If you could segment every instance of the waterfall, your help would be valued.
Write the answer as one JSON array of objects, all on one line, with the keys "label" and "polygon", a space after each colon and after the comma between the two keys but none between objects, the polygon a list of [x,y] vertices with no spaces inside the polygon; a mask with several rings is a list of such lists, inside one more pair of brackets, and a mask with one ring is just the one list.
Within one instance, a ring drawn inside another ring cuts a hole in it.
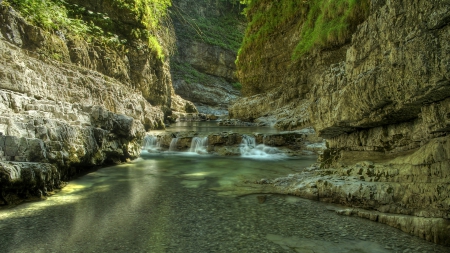
[{"label": "waterfall", "polygon": [[152,151],[158,151],[160,148],[160,144],[158,141],[157,137],[152,135],[146,135],[143,140],[142,144],[142,148],[143,150]]},{"label": "waterfall", "polygon": [[173,138],[171,141],[169,148],[169,151],[176,151],[177,148],[176,145],[178,141],[178,138]]},{"label": "waterfall", "polygon": [[268,159],[281,158],[286,156],[278,149],[274,147],[267,146],[263,144],[256,145],[256,141],[254,137],[246,135],[243,135],[242,141],[240,145],[240,152],[242,157],[255,158],[270,158]]},{"label": "waterfall", "polygon": [[199,154],[203,154],[207,153],[208,137],[194,137],[192,140],[190,150],[190,152],[194,152]]}]

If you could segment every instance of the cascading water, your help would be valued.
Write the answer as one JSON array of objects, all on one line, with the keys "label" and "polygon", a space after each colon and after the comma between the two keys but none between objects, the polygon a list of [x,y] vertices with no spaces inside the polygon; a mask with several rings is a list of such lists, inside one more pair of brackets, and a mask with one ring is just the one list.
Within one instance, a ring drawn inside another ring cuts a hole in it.
[{"label": "cascading water", "polygon": [[152,135],[148,135],[144,137],[142,145],[142,150],[153,151],[153,152],[158,151],[159,151],[160,147],[160,143],[158,141],[157,137]]},{"label": "cascading water", "polygon": [[178,138],[173,138],[171,141],[169,148],[169,151],[176,151],[177,148],[176,147],[178,140]]},{"label": "cascading water", "polygon": [[190,150],[188,151],[200,154],[204,154],[208,153],[207,149],[208,141],[208,137],[194,137],[192,140]]},{"label": "cascading water", "polygon": [[240,152],[242,157],[251,158],[266,158],[271,159],[282,158],[286,156],[278,149],[274,147],[267,146],[263,144],[256,145],[256,141],[254,137],[246,135],[243,135],[243,137],[242,141],[240,145]]}]

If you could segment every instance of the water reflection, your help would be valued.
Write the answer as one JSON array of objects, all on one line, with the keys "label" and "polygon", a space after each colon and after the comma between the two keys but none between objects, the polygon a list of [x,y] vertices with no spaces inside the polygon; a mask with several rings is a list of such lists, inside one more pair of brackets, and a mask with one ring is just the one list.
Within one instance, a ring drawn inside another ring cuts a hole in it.
[{"label": "water reflection", "polygon": [[104,168],[73,181],[59,193],[44,201],[30,203],[0,211],[0,243],[2,252],[221,252],[447,252],[448,248],[441,247],[403,233],[391,227],[361,219],[341,216],[327,210],[324,204],[270,193],[268,186],[251,183],[262,178],[273,178],[301,171],[307,165],[314,162],[316,158],[289,159],[274,161],[181,154],[174,155],[148,154],[130,164]]}]

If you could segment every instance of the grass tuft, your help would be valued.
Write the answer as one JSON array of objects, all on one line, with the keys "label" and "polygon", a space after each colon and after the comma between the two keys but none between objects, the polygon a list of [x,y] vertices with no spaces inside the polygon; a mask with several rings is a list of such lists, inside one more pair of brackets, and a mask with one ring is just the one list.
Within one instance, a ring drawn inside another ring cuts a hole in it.
[{"label": "grass tuft", "polygon": [[63,0],[5,0],[1,3],[10,5],[17,10],[30,22],[50,32],[67,32],[84,38],[87,42],[98,41],[106,46],[115,47],[122,47],[131,39],[147,39],[149,47],[155,51],[159,58],[164,58],[162,47],[154,35],[157,29],[160,29],[160,21],[167,15],[167,9],[171,4],[171,0],[112,0],[114,5],[119,9],[124,9],[134,15],[141,27],[137,27],[128,34],[123,34],[121,28],[122,25],[110,19],[106,13],[96,13],[76,4],[71,4]]}]

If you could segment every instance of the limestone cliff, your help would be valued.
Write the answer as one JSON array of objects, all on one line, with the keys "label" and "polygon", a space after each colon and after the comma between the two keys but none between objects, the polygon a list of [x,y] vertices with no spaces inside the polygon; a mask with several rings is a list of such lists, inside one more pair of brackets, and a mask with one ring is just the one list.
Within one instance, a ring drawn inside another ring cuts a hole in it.
[{"label": "limestone cliff", "polygon": [[295,19],[288,22],[272,35],[262,54],[250,56],[247,60],[261,61],[260,68],[246,70],[248,80],[267,80],[254,84],[244,81],[242,85],[254,85],[248,97],[241,99],[230,108],[230,116],[242,119],[269,121],[281,129],[296,129],[312,125],[320,136],[327,138],[327,149],[320,160],[321,168],[288,179],[284,184],[286,192],[320,200],[392,214],[403,215],[401,223],[397,218],[390,219],[379,215],[379,220],[431,241],[450,245],[449,221],[450,203],[449,125],[448,119],[450,98],[450,2],[445,0],[424,1],[415,0],[411,1],[370,1],[370,12],[367,18],[356,27],[351,39],[334,46],[313,51],[296,61],[290,59],[293,49],[300,39]]},{"label": "limestone cliff", "polygon": [[[141,142],[146,130],[160,128],[164,128],[164,122],[174,110],[184,112],[186,108],[195,111],[195,106],[175,95],[171,82],[168,57],[164,58],[139,37],[127,37],[126,32],[133,28],[142,26],[130,13],[108,4],[109,1],[94,2],[84,1],[68,1],[70,5],[75,6],[87,15],[99,15],[121,27],[115,35],[107,34],[112,38],[123,39],[118,43],[82,36],[65,29],[55,31],[42,28],[27,21],[13,7],[10,3],[2,1],[0,7],[0,204],[7,204],[16,202],[23,198],[44,196],[55,188],[59,187],[67,180],[92,167],[104,164],[122,162],[136,157],[140,154]],[[165,54],[169,55],[170,37],[161,35],[160,40]]]},{"label": "limestone cliff", "polygon": [[239,13],[241,8],[238,3],[233,5],[228,1],[214,1],[204,0],[200,1],[188,0],[174,0],[171,10],[171,15],[175,29],[176,41],[176,52],[171,60],[171,70],[175,92],[185,99],[194,102],[201,113],[216,114],[225,114],[229,104],[240,96],[240,92],[232,84],[238,82],[234,73],[236,69],[235,62],[237,51],[243,35],[244,23],[243,16]]}]

